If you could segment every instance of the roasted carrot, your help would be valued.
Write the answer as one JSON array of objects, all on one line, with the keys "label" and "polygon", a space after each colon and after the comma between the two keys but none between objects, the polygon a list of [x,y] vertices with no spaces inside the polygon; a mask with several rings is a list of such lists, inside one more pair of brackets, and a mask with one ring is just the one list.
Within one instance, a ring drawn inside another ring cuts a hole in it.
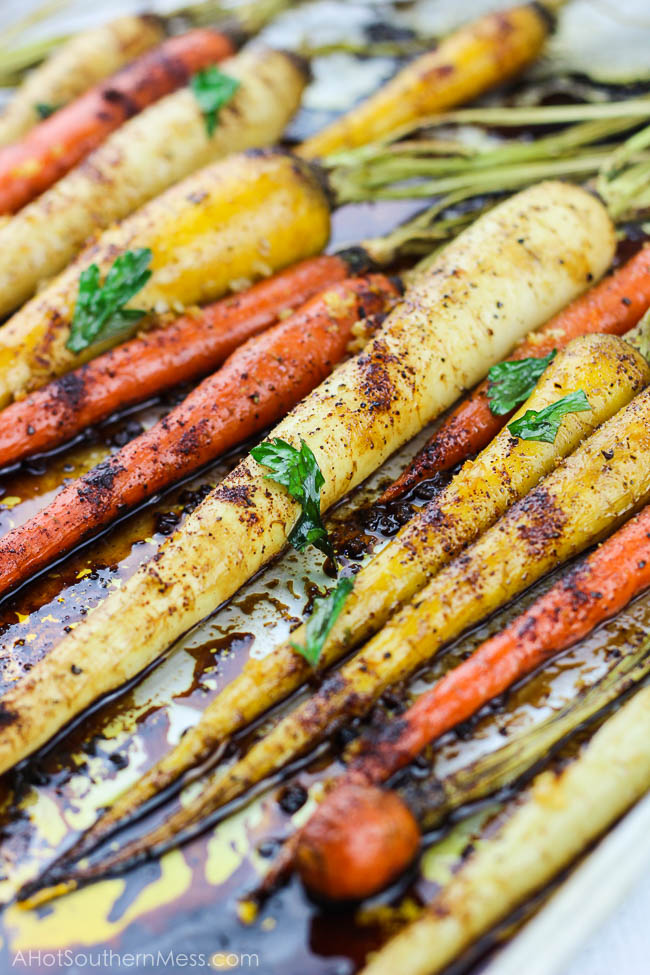
[{"label": "roasted carrot", "polygon": [[226,33],[208,29],[198,29],[166,41],[152,52],[148,52],[101,84],[95,87],[39,124],[21,142],[0,149],[0,213],[14,213],[45,190],[88,154],[125,121],[149,105],[187,83],[192,74],[235,53],[233,42]]},{"label": "roasted carrot", "polygon": [[[602,622],[623,609],[632,599],[650,585],[650,506],[646,506],[586,559],[580,562],[502,631],[484,642],[470,657],[448,673],[396,720],[362,743],[343,776],[284,855],[280,867],[286,868],[293,855],[304,881],[310,889],[333,898],[372,895],[407,866],[415,851],[410,846],[396,847],[387,828],[390,819],[383,815],[383,802],[394,816],[401,811],[375,788],[415,758],[428,744],[472,715],[553,656],[577,642]],[[379,862],[373,869],[373,851],[357,850],[354,829],[363,834],[363,821],[367,817],[373,830]],[[347,854],[348,868],[344,882],[332,872],[336,855]],[[366,813],[371,803],[377,811],[373,818]]]},{"label": "roasted carrot", "polygon": [[369,143],[406,124],[472,99],[491,87],[503,82],[527,66],[540,52],[549,33],[551,18],[541,5],[532,3],[483,16],[453,32],[438,47],[411,62],[375,94],[301,145],[297,151],[305,158],[323,157],[332,153]]},{"label": "roasted carrot", "polygon": [[[620,657],[603,677],[573,696],[561,707],[494,750],[441,777],[431,768],[419,771],[416,779],[409,776],[393,790],[351,782],[341,783],[323,809],[324,815],[315,814],[289,846],[295,849],[296,868],[307,888],[314,894],[332,899],[353,899],[372,896],[405,871],[418,851],[420,837],[413,836],[413,817],[422,833],[429,832],[457,811],[520,783],[578,731],[602,715],[611,704],[637,686],[644,684],[650,674],[650,640],[645,639]],[[257,890],[258,895],[270,892],[281,878],[275,865]],[[291,867],[284,852],[280,866]],[[372,842],[364,844],[363,837],[369,834]]]},{"label": "roasted carrot", "polygon": [[[594,274],[612,262],[613,241],[607,246],[607,225],[597,224],[597,200],[570,184],[546,184],[521,194],[482,217],[439,255],[436,262],[415,282],[362,354],[342,365],[330,380],[308,397],[273,431],[276,436],[298,444],[301,437],[314,449],[326,480],[320,502],[324,511],[369,475],[393,450],[456,397],[470,374],[483,375],[486,357],[493,362],[502,357],[491,343],[507,350],[584,288],[583,258],[593,247],[600,250]],[[144,604],[161,645],[171,642],[170,623],[178,636],[229,596],[286,543],[287,532],[280,529],[286,514],[286,495],[272,495],[262,469],[252,459],[243,462],[161,548],[156,564],[156,579],[167,578],[171,586],[163,591],[144,568],[121,588],[119,611],[112,596],[59,646],[68,656],[47,655],[48,673],[30,671],[29,688],[13,687],[2,703],[20,718],[0,741],[6,752],[5,769],[43,742],[100,692],[94,675],[98,674],[114,688],[161,653],[138,628]],[[270,654],[263,673],[250,664],[209,706],[196,729],[190,729],[180,743],[125,793],[82,839],[85,850],[137,812],[139,806],[212,754],[219,744],[299,686],[306,677],[303,658],[287,643]],[[168,572],[164,560],[188,539],[188,554],[181,577],[189,584],[187,597],[178,589],[179,566]],[[500,328],[485,330],[479,310],[506,297]],[[73,662],[81,671],[89,690],[82,699],[78,679],[52,703],[51,687],[71,680]],[[98,666],[99,651],[84,632],[90,622],[105,645],[106,668]],[[588,230],[567,234],[566,225],[574,222],[579,202],[584,204]],[[255,532],[250,531],[249,510],[235,504],[244,487],[258,518]],[[517,242],[522,235],[528,242],[529,275],[522,275],[522,251]],[[458,268],[473,268],[475,288],[468,291]],[[199,561],[197,537],[206,534],[205,567]],[[545,209],[549,192],[557,195],[553,211]],[[624,379],[624,371],[613,367],[616,386]],[[117,640],[125,649],[117,671]],[[604,401],[609,381],[598,381]],[[178,611],[168,613],[164,605],[171,599]],[[524,217],[532,199],[534,219]],[[328,654],[322,663],[333,664],[337,656]],[[495,496],[502,497],[502,489],[495,480]],[[253,556],[251,542],[258,546],[260,557]],[[156,585],[152,599],[143,590]],[[440,355],[448,365],[441,376]],[[619,341],[610,336],[597,336],[610,343]],[[372,618],[370,632],[381,623]],[[539,221],[540,206],[548,216]],[[216,575],[206,582],[205,570]],[[227,593],[218,587],[227,579]],[[62,717],[61,704],[71,709]],[[268,523],[267,534],[256,532]],[[131,604],[137,616],[128,617]],[[295,524],[295,506],[289,524]]]},{"label": "roasted carrot", "polygon": [[[650,789],[650,687],[641,689],[603,724],[576,758],[560,769],[547,769],[536,776],[526,794],[516,801],[482,838],[473,852],[469,850],[444,886],[415,921],[405,927],[369,960],[359,975],[431,975],[450,970],[450,962],[502,919],[511,918],[516,909],[531,897],[545,890],[552,879],[585,851],[638,800]],[[533,965],[516,964],[509,970],[524,971]]]},{"label": "roasted carrot", "polygon": [[[595,332],[622,335],[631,329],[650,306],[650,245],[646,245],[614,273],[600,282],[520,343],[509,358],[513,360],[547,355],[551,350],[562,348],[575,337]],[[455,466],[483,448],[504,426],[512,414],[496,416],[491,412],[488,397],[488,383],[487,379],[461,402],[416,456],[400,477],[383,492],[377,503],[383,504],[394,500],[423,480]]]},{"label": "roasted carrot", "polygon": [[39,123],[38,105],[62,106],[116,72],[135,58],[162,42],[165,36],[164,24],[161,18],[150,15],[133,16],[127,15],[84,31],[59,44],[45,62],[31,72],[5,105],[0,116],[0,145],[6,145],[18,140]]},{"label": "roasted carrot", "polygon": [[233,353],[220,370],[205,380],[170,414],[78,480],[64,487],[51,504],[0,540],[0,593],[8,590],[96,532],[120,514],[193,471],[283,416],[330,373],[335,364],[343,357],[356,321],[387,307],[400,293],[397,283],[380,274],[348,279],[317,295],[301,309],[262,335],[255,336]]},{"label": "roasted carrot", "polygon": [[348,768],[353,782],[381,782],[411,760],[430,742],[475,713],[484,705],[545,662],[549,658],[577,642],[602,622],[617,613],[650,584],[650,506],[646,506],[641,513],[629,521],[586,559],[579,563],[501,632],[483,643],[468,659],[452,670],[399,718],[400,734],[388,727],[374,739],[372,746],[362,750]]},{"label": "roasted carrot", "polygon": [[332,900],[360,899],[384,888],[402,873],[418,852],[421,839],[419,827],[411,811],[397,793],[367,786],[348,785],[337,794],[337,803],[323,804],[301,832],[296,852],[297,868],[306,887],[319,896]]},{"label": "roasted carrot", "polygon": [[[243,284],[256,281],[299,260],[321,253],[329,236],[331,207],[318,175],[309,167],[283,152],[270,149],[233,154],[193,173],[103,232],[86,247],[72,263],[0,327],[0,407],[78,367],[126,339],[128,332],[116,332],[75,352],[69,346],[83,276],[96,264],[102,279],[126,251],[151,250],[151,277],[138,292],[133,307],[148,311],[153,316],[175,310],[179,312],[220,299]],[[175,94],[163,100],[160,105],[176,100]]]},{"label": "roasted carrot", "polygon": [[344,251],[341,255],[322,255],[306,260],[255,285],[245,291],[182,316],[166,327],[149,332],[121,345],[9,406],[0,413],[0,467],[5,467],[35,453],[52,449],[119,409],[143,400],[172,386],[205,375],[218,367],[243,342],[274,324],[289,311],[299,307],[324,288],[346,277],[350,272],[350,264]]},{"label": "roasted carrot", "polygon": [[[273,435],[295,445],[303,439],[314,453],[324,478],[320,497],[322,513],[370,475],[396,449],[453,402],[461,389],[478,381],[488,363],[501,361],[518,340],[583,291],[587,270],[598,277],[610,264],[614,248],[613,231],[603,206],[591,195],[572,184],[553,182],[535,186],[496,206],[445,248],[396,306],[362,352],[344,363],[274,428]],[[269,483],[265,470],[249,454],[162,545],[156,555],[114,591],[22,679],[15,682],[3,697],[3,732],[0,738],[0,770],[7,769],[31,752],[102,694],[118,687],[160,656],[173,641],[225,600],[283,549],[300,516],[300,505],[282,486]],[[297,208],[293,202],[281,221],[273,210],[273,227],[279,222],[287,244],[314,229],[314,207],[300,229],[288,234],[285,220]],[[487,329],[480,310],[502,299],[500,327]],[[475,287],[468,290],[459,268],[470,268]],[[240,156],[227,160],[227,167],[242,168],[250,158]],[[259,686],[251,707],[257,707],[266,688]],[[208,213],[212,227],[221,211],[217,205]],[[196,260],[203,258],[204,243],[193,251]],[[198,747],[216,730],[213,721]],[[296,259],[295,255],[275,264],[281,268]],[[303,185],[310,175],[298,170]],[[288,167],[295,168],[295,160],[284,157]],[[528,241],[525,249],[517,243],[521,236]],[[234,717],[246,721],[246,709]],[[170,763],[178,773],[177,758]],[[260,211],[267,216],[268,202]]]}]

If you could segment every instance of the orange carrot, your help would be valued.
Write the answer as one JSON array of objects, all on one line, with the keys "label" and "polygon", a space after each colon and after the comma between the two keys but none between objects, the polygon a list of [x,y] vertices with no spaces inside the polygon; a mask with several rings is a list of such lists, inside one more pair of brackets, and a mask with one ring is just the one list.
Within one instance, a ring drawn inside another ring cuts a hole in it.
[{"label": "orange carrot", "polygon": [[[579,336],[595,332],[621,335],[633,328],[650,305],[650,245],[646,245],[620,268],[574,301],[537,331],[522,341],[512,354],[511,360],[545,356],[554,349],[560,349]],[[465,398],[421,449],[399,478],[384,491],[376,503],[383,504],[394,500],[423,480],[455,466],[485,447],[507,422],[512,414],[496,416],[491,412],[488,397],[488,383],[487,379]]]},{"label": "orange carrot", "polygon": [[[414,839],[397,844],[394,837],[396,825],[409,836],[409,810],[394,792],[384,792],[376,787],[414,759],[421,750],[548,660],[588,634],[600,623],[616,614],[635,596],[650,586],[650,504],[536,601],[501,632],[483,643],[473,654],[444,677],[405,712],[366,742],[335,786],[302,829],[291,838],[262,887],[268,891],[295,865],[308,888],[314,893],[334,899],[361,898],[375,893],[407,868],[415,853]],[[372,845],[367,850],[356,838],[364,835],[365,824],[370,823]],[[345,877],[336,867],[345,861]]]},{"label": "orange carrot", "polygon": [[354,760],[348,771],[354,781],[381,782],[417,755],[425,745],[468,718],[484,705],[559,652],[574,644],[602,622],[619,612],[631,599],[650,585],[650,505],[628,522],[588,557],[576,566],[500,633],[486,641],[465,661],[451,671],[399,718],[400,732],[398,737],[390,727]]},{"label": "orange carrot", "polygon": [[324,288],[346,277],[351,268],[344,252],[341,256],[323,255],[308,259],[261,282],[241,293],[212,304],[193,314],[183,315],[165,328],[157,329],[125,343],[7,407],[0,415],[0,467],[5,467],[35,453],[50,450],[118,410],[148,398],[176,384],[198,378],[214,370],[244,341],[275,324],[285,313],[298,307]]},{"label": "orange carrot", "polygon": [[337,803],[324,803],[301,831],[299,843],[296,848],[296,865],[305,886],[319,896],[331,900],[356,900],[363,899],[384,888],[400,875],[417,854],[421,839],[419,826],[412,813],[396,792],[366,786],[347,785],[337,796]]},{"label": "orange carrot", "polygon": [[198,29],[167,40],[156,49],[145,54],[49,117],[34,128],[19,142],[0,149],[0,214],[14,213],[49,187],[85,157],[126,120],[161,98],[186,84],[194,73],[227,57],[234,53],[234,44],[226,33],[209,29]]},{"label": "orange carrot", "polygon": [[220,370],[203,381],[184,401],[159,422],[81,478],[65,486],[53,501],[35,516],[0,539],[0,592],[5,592],[101,529],[122,513],[189,474],[282,417],[325,378],[344,355],[356,321],[384,309],[398,296],[398,284],[382,275],[371,275],[343,281],[313,298],[297,312],[236,350]]}]

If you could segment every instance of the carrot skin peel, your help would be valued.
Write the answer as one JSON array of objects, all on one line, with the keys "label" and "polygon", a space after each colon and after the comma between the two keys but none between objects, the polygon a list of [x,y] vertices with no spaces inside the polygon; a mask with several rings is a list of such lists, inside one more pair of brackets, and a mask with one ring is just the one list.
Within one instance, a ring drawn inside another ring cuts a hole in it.
[{"label": "carrot skin peel", "polygon": [[255,285],[243,292],[207,306],[193,314],[185,314],[168,326],[142,335],[113,349],[89,363],[8,406],[0,414],[0,467],[8,466],[36,453],[52,449],[118,410],[148,398],[173,385],[195,379],[216,369],[243,342],[273,325],[287,311],[299,307],[321,290],[345,278],[349,271],[346,260],[335,255],[322,255],[306,260]]},{"label": "carrot skin peel", "polygon": [[[607,277],[574,301],[516,347],[508,360],[517,360],[529,357],[543,357],[554,349],[561,349],[574,338],[595,332],[622,335],[634,327],[650,305],[650,245],[646,245],[613,274]],[[420,451],[398,479],[384,491],[376,503],[384,504],[394,500],[423,480],[453,467],[479,451],[502,429],[512,415],[495,416],[491,411],[488,399],[488,383],[487,379],[464,399]]]},{"label": "carrot skin peel", "polygon": [[343,281],[315,297],[292,316],[238,348],[219,371],[206,379],[173,412],[81,478],[67,485],[46,508],[0,540],[0,592],[6,592],[103,527],[124,511],[195,470],[283,416],[328,375],[344,355],[357,320],[385,308],[400,295],[397,283],[383,275],[373,275]]},{"label": "carrot skin peel", "polygon": [[161,98],[186,84],[192,74],[233,54],[233,43],[225,33],[201,28],[168,40],[40,123],[23,140],[0,150],[0,214],[13,213],[44,191],[86,156],[126,120]]}]

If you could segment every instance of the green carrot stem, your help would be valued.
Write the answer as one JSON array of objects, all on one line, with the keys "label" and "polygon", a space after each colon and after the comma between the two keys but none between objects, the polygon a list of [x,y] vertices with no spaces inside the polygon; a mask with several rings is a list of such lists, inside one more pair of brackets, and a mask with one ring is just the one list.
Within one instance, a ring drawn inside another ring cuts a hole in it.
[{"label": "green carrot stem", "polygon": [[332,183],[336,191],[339,202],[357,202],[370,199],[408,199],[433,197],[465,189],[467,197],[488,193],[513,191],[527,185],[549,178],[584,178],[596,174],[609,154],[607,148],[574,158],[555,160],[544,160],[518,165],[496,167],[479,173],[472,172],[433,180],[423,180],[401,185],[401,181],[384,183],[377,178],[367,183],[360,179],[346,178],[345,174],[336,172],[332,175]]}]

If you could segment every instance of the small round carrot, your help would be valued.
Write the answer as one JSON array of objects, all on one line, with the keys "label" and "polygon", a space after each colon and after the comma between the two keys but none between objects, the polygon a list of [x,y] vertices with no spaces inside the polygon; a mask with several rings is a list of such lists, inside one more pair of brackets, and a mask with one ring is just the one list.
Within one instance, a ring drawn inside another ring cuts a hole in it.
[{"label": "small round carrot", "polygon": [[209,29],[198,29],[167,40],[154,50],[145,54],[71,103],[57,111],[34,128],[19,142],[0,149],[0,214],[14,213],[49,187],[85,157],[126,120],[161,98],[186,84],[192,74],[233,54],[233,43],[226,33]]},{"label": "small round carrot", "polygon": [[412,813],[396,793],[372,787],[351,785],[337,792],[337,802],[323,808],[324,816],[313,816],[302,832],[296,852],[297,868],[306,887],[321,897],[334,900],[360,900],[385,887],[396,878],[415,857],[420,847],[420,829]]},{"label": "small round carrot", "polygon": [[159,422],[81,478],[64,487],[47,507],[0,539],[0,592],[5,592],[91,536],[128,509],[189,474],[279,419],[327,376],[345,354],[356,321],[386,308],[398,295],[398,283],[380,274],[343,281],[313,298],[297,312],[237,349],[217,372],[203,381],[183,402]]},{"label": "small round carrot", "polygon": [[[544,326],[521,342],[510,356],[511,360],[545,356],[554,349],[560,349],[579,336],[595,332],[622,335],[634,327],[650,305],[650,245],[646,245],[613,274],[605,278],[551,319]],[[465,398],[421,449],[399,478],[386,489],[378,500],[381,505],[394,500],[423,480],[455,466],[483,448],[504,426],[512,414],[496,416],[491,412],[488,397],[488,383],[487,379]]]},{"label": "small round carrot", "polygon": [[344,255],[322,255],[303,261],[237,294],[179,318],[166,327],[151,331],[121,345],[0,411],[0,469],[36,453],[53,449],[116,411],[155,395],[176,384],[195,379],[214,370],[244,341],[273,325],[287,312],[297,308],[324,288],[346,277],[351,271]]}]

